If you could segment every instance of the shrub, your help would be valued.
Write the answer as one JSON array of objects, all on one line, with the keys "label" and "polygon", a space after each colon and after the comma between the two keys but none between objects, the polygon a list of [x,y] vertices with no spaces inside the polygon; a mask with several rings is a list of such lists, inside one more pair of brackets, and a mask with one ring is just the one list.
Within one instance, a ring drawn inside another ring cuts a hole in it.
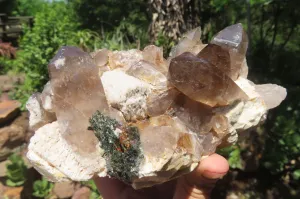
[{"label": "shrub", "polygon": [[63,2],[54,2],[52,3],[45,3],[40,11],[36,14],[34,26],[31,30],[27,27],[24,28],[24,36],[21,38],[18,51],[15,60],[9,60],[1,61],[1,65],[4,65],[4,71],[11,71],[14,73],[25,73],[26,76],[23,84],[18,86],[14,92],[13,97],[22,103],[22,109],[24,109],[26,101],[32,93],[40,91],[49,78],[48,75],[47,65],[61,46],[69,45],[78,46],[87,51],[91,51],[100,48],[108,48],[114,50],[123,49],[130,44],[127,42],[123,33],[124,25],[123,25],[115,32],[103,34],[102,39],[99,34],[90,30],[79,30],[79,25],[76,21],[76,17],[70,5]]},{"label": "shrub", "polygon": [[50,182],[45,179],[41,179],[43,180],[36,180],[33,185],[33,191],[32,195],[39,198],[48,198],[51,191],[52,191],[54,184]]},{"label": "shrub", "polygon": [[14,186],[19,186],[23,185],[26,180],[26,176],[27,168],[21,156],[14,154],[7,159],[11,162],[6,165],[7,173],[6,172],[7,177],[6,184],[9,186],[16,187]]},{"label": "shrub", "polygon": [[218,150],[217,153],[224,156],[228,159],[228,162],[231,168],[236,169],[242,169],[243,166],[242,165],[241,150],[238,145],[234,145],[232,146],[223,148]]},{"label": "shrub", "polygon": [[46,3],[47,5],[47,1],[43,0],[14,0],[16,1],[15,6],[15,8],[12,13],[13,15],[24,16],[33,16],[39,12]]},{"label": "shrub", "polygon": [[[290,89],[288,97],[278,109],[273,112],[274,116],[276,115],[273,120],[268,121],[268,125],[271,126],[269,135],[266,140],[266,146],[264,151],[262,160],[262,164],[274,174],[285,172],[294,171],[294,175],[291,176],[298,180],[299,180],[299,165],[300,143],[300,130],[299,126],[300,116],[299,107],[300,109],[299,96],[299,89]],[[291,162],[295,162],[292,165]],[[285,169],[288,167],[290,169]]]},{"label": "shrub", "polygon": [[25,26],[24,35],[20,41],[20,49],[17,53],[17,57],[15,60],[7,61],[5,68],[16,73],[26,73],[24,84],[18,87],[14,94],[14,98],[18,99],[24,105],[30,95],[34,92],[39,91],[48,80],[47,64],[54,55],[60,46],[67,45],[75,45],[78,41],[77,33],[76,32],[78,25],[73,18],[73,14],[65,3],[60,2],[49,4],[45,4],[40,12],[35,17],[35,26],[31,29]]}]

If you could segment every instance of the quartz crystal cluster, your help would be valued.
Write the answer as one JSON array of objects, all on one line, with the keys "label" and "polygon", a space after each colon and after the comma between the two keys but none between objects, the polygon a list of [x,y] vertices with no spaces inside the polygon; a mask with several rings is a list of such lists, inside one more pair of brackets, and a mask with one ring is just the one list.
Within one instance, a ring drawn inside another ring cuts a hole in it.
[{"label": "quartz crystal cluster", "polygon": [[142,50],[114,51],[104,49],[91,53],[84,52],[78,48],[67,46],[61,48],[49,64],[50,81],[46,84],[42,93],[33,94],[27,102],[27,108],[30,113],[30,126],[36,132],[30,141],[27,157],[38,171],[53,181],[64,181],[71,180],[80,181],[89,180],[94,176],[118,178],[137,189],[150,186],[168,181],[193,170],[202,158],[214,152],[218,146],[226,146],[236,142],[239,134],[256,126],[265,119],[268,110],[279,105],[286,96],[286,90],[282,87],[272,84],[256,85],[247,78],[248,69],[245,57],[248,41],[241,24],[237,24],[228,27],[221,31],[207,44],[203,44],[200,39],[201,33],[200,27],[185,34],[170,54],[169,58],[165,59],[161,48],[150,44]]}]

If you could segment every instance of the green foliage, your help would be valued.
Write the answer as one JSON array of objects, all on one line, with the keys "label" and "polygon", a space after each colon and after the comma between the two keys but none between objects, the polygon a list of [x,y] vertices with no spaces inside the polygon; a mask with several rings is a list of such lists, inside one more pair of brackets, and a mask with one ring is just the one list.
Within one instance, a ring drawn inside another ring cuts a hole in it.
[{"label": "green foliage", "polygon": [[42,9],[45,4],[49,4],[50,3],[45,0],[16,0],[16,3],[14,11],[12,13],[13,15],[20,16],[34,16]]},{"label": "green foliage", "polygon": [[[288,101],[284,102],[283,106],[277,109],[275,118],[274,123],[272,121],[272,127],[270,136],[267,140],[263,158],[262,162],[265,167],[269,169],[273,173],[279,173],[285,170],[285,165],[289,163],[290,160],[297,159],[300,153],[300,130],[299,126],[300,116],[300,103],[298,102],[299,94],[299,89],[290,90],[289,94]],[[296,165],[290,165],[291,169],[296,169]]]},{"label": "green foliage", "polygon": [[11,162],[6,165],[7,174],[6,172],[6,174],[7,178],[6,183],[9,187],[10,186],[14,187],[23,185],[26,180],[26,176],[27,168],[25,164],[24,165],[24,161],[21,156],[14,154],[7,159]]},{"label": "green foliage", "polygon": [[103,35],[103,37],[101,45],[102,48],[106,48],[112,50],[121,50],[133,48],[137,48],[137,44],[131,43],[130,42],[128,37],[124,32],[124,24],[119,25],[121,26],[116,27],[116,29],[115,30],[111,32],[107,32],[107,33]]},{"label": "green foliage", "polygon": [[[114,18],[120,14],[120,17],[116,23],[117,27],[114,27],[112,32],[110,28],[105,28],[106,32],[104,34],[104,28],[100,33],[98,28],[95,28],[99,33],[87,29],[79,30],[80,25],[73,9],[77,5],[74,1],[72,5],[61,2],[56,2],[50,3],[43,0],[34,1],[32,0],[18,0],[15,15],[35,15],[35,22],[32,30],[25,26],[24,35],[20,40],[17,56],[16,60],[1,60],[1,64],[4,71],[11,71],[14,73],[26,73],[25,82],[17,87],[14,93],[14,98],[19,100],[22,104],[22,110],[28,98],[32,93],[40,91],[45,83],[48,81],[48,75],[47,64],[55,54],[60,47],[66,45],[75,45],[80,47],[86,51],[92,51],[101,48],[107,48],[113,50],[118,50],[143,47],[148,40],[146,32],[148,22],[144,14],[135,8],[126,14],[121,11],[111,12],[113,16],[99,15],[105,17],[110,17]],[[120,6],[127,6],[132,7],[134,2],[128,3],[120,3],[114,2],[111,6],[116,3]],[[94,8],[89,11],[96,11]],[[79,6],[85,6],[85,4]]]},{"label": "green foliage", "polygon": [[121,24],[124,20],[135,26],[147,28],[149,21],[146,14],[147,12],[147,4],[142,0],[121,1],[115,0],[102,0],[98,1],[92,0],[70,0],[69,2],[71,3],[76,13],[78,13],[79,19],[83,27],[99,32],[99,33],[112,31]]},{"label": "green foliage", "polygon": [[300,169],[298,169],[294,171],[293,174],[293,178],[296,180],[300,180]]},{"label": "green foliage", "polygon": [[18,87],[14,94],[14,98],[18,99],[24,105],[30,95],[33,93],[41,90],[43,86],[48,80],[48,74],[47,65],[60,47],[66,45],[79,45],[86,49],[92,47],[92,49],[96,48],[95,42],[99,42],[98,36],[92,32],[87,30],[78,31],[78,24],[75,20],[74,14],[68,5],[63,2],[58,2],[50,4],[45,4],[35,17],[35,26],[31,29],[25,27],[24,36],[20,39],[19,50],[17,53],[17,59],[6,61],[5,69],[13,71],[16,73],[25,73],[26,76],[24,84]]},{"label": "green foliage", "polygon": [[147,14],[147,4],[142,0],[123,1],[109,0],[93,1],[95,0],[71,0],[70,2],[78,16],[78,19],[81,23],[81,27],[90,29],[100,34],[104,41],[103,44],[104,47],[111,47],[111,49],[123,49],[144,47],[147,43],[149,39],[147,34],[148,26],[150,22],[149,18]]},{"label": "green foliage", "polygon": [[[60,47],[66,45],[73,45],[78,46],[87,51],[93,51],[100,48],[107,48],[113,50],[120,50],[138,46],[145,42],[146,38],[143,31],[134,26],[131,26],[126,20],[122,21],[118,27],[113,31],[100,35],[97,33],[88,29],[80,30],[76,15],[73,11],[71,6],[63,2],[45,3],[41,3],[44,1],[39,1],[41,7],[35,15],[35,20],[34,27],[31,29],[25,26],[24,35],[20,41],[20,42],[16,60],[7,60],[1,61],[5,71],[11,71],[15,73],[25,73],[26,76],[24,84],[18,86],[14,93],[14,98],[19,100],[22,104],[23,110],[28,97],[33,93],[41,90],[43,86],[48,80],[48,74],[47,65]],[[27,3],[31,0],[23,0],[24,6],[31,6]],[[127,17],[135,19],[138,17],[133,14]],[[132,43],[132,41],[140,41],[137,43]]]},{"label": "green foliage", "polygon": [[35,16],[36,13],[40,12],[40,11],[45,4],[49,4],[50,2],[46,0],[1,0],[0,3],[0,13],[5,13],[9,15],[24,16]]},{"label": "green foliage", "polygon": [[236,145],[237,146],[232,146],[223,148],[218,150],[218,153],[226,157],[228,160],[230,167],[234,169],[242,169],[242,161],[240,148]]},{"label": "green foliage", "polygon": [[[252,155],[256,157],[261,157],[259,170],[270,172],[277,182],[283,181],[288,190],[299,190],[299,183],[294,181],[299,179],[298,175],[300,162],[299,158],[300,154],[300,122],[300,104],[299,100],[300,86],[300,81],[299,77],[300,71],[299,65],[300,61],[300,39],[299,35],[300,31],[300,1],[296,0],[278,1],[280,0],[250,0],[251,6],[248,10],[246,4],[240,4],[233,0],[220,1],[214,0],[210,7],[205,10],[210,14],[208,19],[202,18],[207,22],[204,29],[204,38],[211,38],[210,30],[214,34],[223,27],[238,22],[242,22],[247,29],[251,25],[251,47],[248,51],[249,79],[257,83],[265,83],[270,82],[283,85],[287,88],[288,96],[286,100],[277,108],[270,111],[262,133],[260,134],[261,146],[252,145],[252,147],[261,148],[258,154]],[[281,195],[282,198],[292,198],[285,195]],[[272,182],[268,181],[268,186],[273,186]],[[283,193],[282,189],[277,191]],[[291,161],[295,162],[292,165]]]},{"label": "green foliage", "polygon": [[168,57],[170,51],[175,44],[175,42],[170,40],[169,38],[164,35],[160,32],[155,43],[156,46],[163,47],[164,55],[166,57]]},{"label": "green foliage", "polygon": [[0,75],[6,74],[7,72],[7,66],[6,68],[7,63],[7,59],[3,57],[0,57]]},{"label": "green foliage", "polygon": [[[130,182],[132,178],[136,176],[138,171],[140,161],[143,157],[142,153],[140,149],[140,139],[139,135],[138,128],[133,126],[124,127],[119,124],[116,120],[109,117],[105,116],[98,110],[90,119],[91,128],[94,132],[96,136],[101,142],[101,147],[105,153],[104,157],[106,158],[109,163],[107,166],[109,175],[119,179],[126,182]],[[117,136],[114,131],[117,128],[122,129],[122,133]]]},{"label": "green foliage", "polygon": [[215,7],[215,8],[218,12],[220,10],[228,4],[229,0],[212,0],[211,2],[210,0],[210,5],[214,7]]},{"label": "green foliage", "polygon": [[51,191],[54,185],[50,182],[45,179],[41,179],[43,180],[36,180],[33,185],[33,191],[32,195],[39,198],[48,198]]},{"label": "green foliage", "polygon": [[86,29],[87,30],[80,30],[76,32],[76,34],[75,38],[79,39],[78,40],[76,45],[83,49],[84,50],[90,52],[90,51],[94,51],[97,49],[101,48],[103,40],[102,41],[98,33],[94,32],[90,30]]},{"label": "green foliage", "polygon": [[250,4],[252,5],[257,4],[266,5],[270,3],[272,3],[273,0],[250,0]]},{"label": "green foliage", "polygon": [[90,181],[82,182],[80,183],[90,188],[91,192],[91,194],[89,198],[92,199],[102,199],[102,198],[94,181],[92,180],[88,180]]}]

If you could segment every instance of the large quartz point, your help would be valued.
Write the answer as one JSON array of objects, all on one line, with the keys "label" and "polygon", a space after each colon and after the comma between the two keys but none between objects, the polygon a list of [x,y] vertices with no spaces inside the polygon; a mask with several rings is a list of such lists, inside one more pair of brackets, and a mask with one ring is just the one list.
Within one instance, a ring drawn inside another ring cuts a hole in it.
[{"label": "large quartz point", "polygon": [[247,51],[248,45],[248,38],[243,28],[242,24],[239,23],[231,26],[227,27],[221,31],[215,36],[213,38],[211,42],[213,44],[215,44],[221,46],[229,51],[231,60],[231,69],[230,74],[229,76],[234,80],[235,80],[241,75],[241,71],[246,69],[242,69],[244,59]]},{"label": "large quartz point", "polygon": [[215,152],[218,147],[235,144],[239,134],[260,124],[265,120],[268,109],[278,106],[286,96],[286,90],[282,87],[272,84],[256,85],[246,78],[248,69],[245,57],[247,46],[247,37],[240,23],[220,31],[208,45],[202,44],[200,27],[188,32],[173,49],[170,57],[164,58],[162,49],[153,45],[146,46],[143,50],[112,51],[105,49],[100,49],[89,54],[75,47],[62,47],[48,65],[50,81],[46,84],[42,92],[33,94],[29,99],[26,106],[30,113],[30,127],[36,132],[29,142],[27,157],[36,169],[52,181],[83,181],[91,179],[96,176],[116,178],[138,189],[163,183],[181,176],[192,171],[203,158]]},{"label": "large quartz point", "polygon": [[227,105],[237,100],[247,100],[247,95],[235,84],[233,80],[229,78],[226,74],[221,71],[210,62],[206,60],[197,57],[190,53],[186,52],[178,56],[171,60],[169,71],[169,79],[172,84],[179,90],[191,98],[199,102],[206,104],[210,106],[222,106]]},{"label": "large quartz point", "polygon": [[198,27],[186,33],[176,46],[172,49],[170,54],[170,58],[174,58],[174,57],[179,55],[185,52],[190,52],[194,54],[196,54],[200,52],[206,45],[204,44],[202,44],[201,37],[201,29],[202,28]]},{"label": "large quartz point", "polygon": [[75,47],[62,47],[50,62],[48,67],[51,80],[50,84],[51,84],[53,95],[53,104],[57,119],[59,123],[65,131],[64,135],[67,141],[77,150],[81,152],[91,153],[97,150],[97,144],[98,142],[92,132],[87,129],[89,125],[89,117],[93,114],[95,109],[107,112],[108,107],[101,82],[98,75],[99,70],[94,61],[90,56],[90,55]]},{"label": "large quartz point", "polygon": [[168,71],[168,65],[166,60],[164,59],[163,54],[163,49],[153,45],[150,45],[145,47],[142,53],[143,57],[143,61],[144,60],[153,64],[157,70],[166,75]]},{"label": "large quartz point", "polygon": [[260,85],[255,85],[255,89],[259,94],[262,98],[266,104],[267,108],[270,109],[274,108],[280,105],[281,102],[286,98],[287,94],[286,89],[280,86],[273,84],[264,84]]}]

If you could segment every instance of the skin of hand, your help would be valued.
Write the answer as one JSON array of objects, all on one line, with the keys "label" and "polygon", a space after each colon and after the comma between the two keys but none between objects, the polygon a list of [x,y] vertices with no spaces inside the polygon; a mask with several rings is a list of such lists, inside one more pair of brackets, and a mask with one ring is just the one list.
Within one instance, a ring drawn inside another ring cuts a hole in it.
[{"label": "skin of hand", "polygon": [[138,190],[134,190],[131,186],[125,184],[115,179],[107,178],[93,178],[101,194],[104,199],[171,199],[210,199],[210,194],[216,183],[218,179],[224,176],[229,170],[229,166],[227,160],[221,156],[216,154],[214,154],[206,158],[201,161],[194,171],[175,180],[171,181],[158,185],[148,188]]}]

